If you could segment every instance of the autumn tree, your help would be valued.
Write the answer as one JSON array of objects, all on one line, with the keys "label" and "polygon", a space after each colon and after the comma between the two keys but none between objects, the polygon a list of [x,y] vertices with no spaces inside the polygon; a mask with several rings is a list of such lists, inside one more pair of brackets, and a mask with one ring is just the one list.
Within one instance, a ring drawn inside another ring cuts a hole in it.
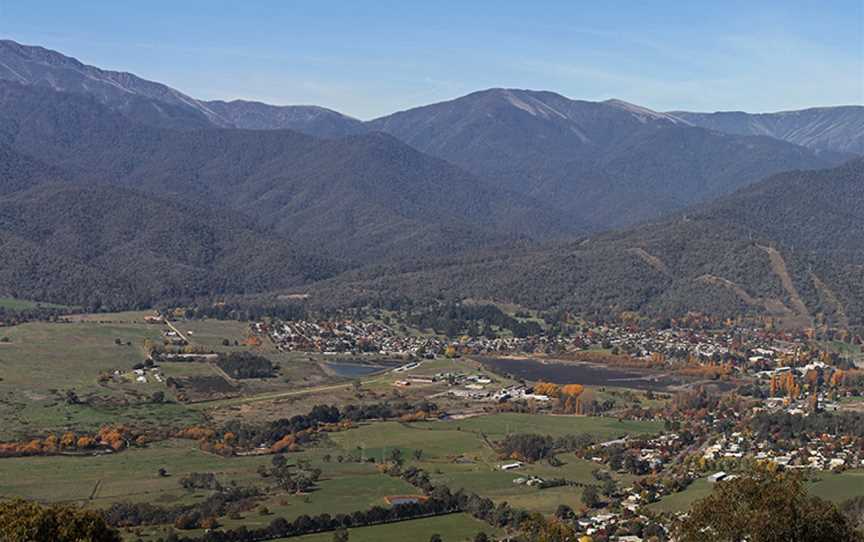
[{"label": "autumn tree", "polygon": [[536,512],[519,526],[530,542],[568,542],[576,540],[576,535],[574,530],[566,523],[560,520],[554,518],[548,519]]},{"label": "autumn tree", "polygon": [[547,382],[539,382],[533,386],[534,394],[545,395],[551,397],[558,397],[561,391],[560,386],[556,384]]},{"label": "autumn tree", "polygon": [[17,499],[0,502],[0,540],[11,542],[40,541],[65,542],[120,542],[121,539],[117,531],[109,527],[98,512],[85,510],[72,506],[55,506],[45,507],[34,502]]}]

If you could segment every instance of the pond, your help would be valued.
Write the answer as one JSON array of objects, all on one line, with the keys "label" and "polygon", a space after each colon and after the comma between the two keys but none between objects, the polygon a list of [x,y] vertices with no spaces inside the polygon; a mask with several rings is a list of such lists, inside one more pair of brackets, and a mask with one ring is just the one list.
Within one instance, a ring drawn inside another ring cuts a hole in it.
[{"label": "pond", "polygon": [[606,366],[583,362],[557,362],[549,360],[483,357],[475,358],[489,369],[500,374],[511,375],[515,378],[530,381],[544,381],[559,384],[579,383],[583,385],[619,387],[646,390],[661,390],[687,383],[687,379],[659,372]]}]

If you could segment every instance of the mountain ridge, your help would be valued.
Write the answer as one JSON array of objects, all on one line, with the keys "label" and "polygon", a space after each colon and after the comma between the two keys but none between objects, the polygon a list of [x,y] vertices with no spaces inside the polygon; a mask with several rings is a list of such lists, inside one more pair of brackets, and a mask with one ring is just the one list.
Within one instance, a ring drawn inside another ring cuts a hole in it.
[{"label": "mountain ridge", "polygon": [[508,190],[523,193],[562,211],[584,217],[598,229],[627,226],[726,193],[765,176],[788,169],[825,167],[837,162],[840,156],[819,155],[805,148],[769,137],[729,135],[697,127],[676,117],[616,100],[604,102],[575,101],[553,92],[510,89],[493,89],[475,92],[459,98],[403,111],[371,121],[369,127],[389,133],[426,153],[446,159],[479,176],[491,179]]},{"label": "mountain ridge", "polygon": [[815,107],[798,110],[782,111],[771,113],[749,113],[741,111],[722,111],[711,113],[704,113],[681,111],[673,111],[668,113],[695,125],[727,133],[745,135],[765,135],[818,150],[864,154],[864,105],[846,105],[842,106]]}]

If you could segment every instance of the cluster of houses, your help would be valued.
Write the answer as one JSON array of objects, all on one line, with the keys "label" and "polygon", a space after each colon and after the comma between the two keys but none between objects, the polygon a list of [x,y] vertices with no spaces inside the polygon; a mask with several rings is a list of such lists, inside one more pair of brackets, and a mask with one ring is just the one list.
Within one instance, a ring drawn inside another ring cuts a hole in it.
[{"label": "cluster of houses", "polygon": [[159,383],[165,383],[165,377],[161,369],[157,364],[153,366],[149,367],[134,368],[131,372],[125,373],[118,369],[113,372],[113,377],[118,380],[125,379],[131,380],[140,384],[146,384],[152,381]]},{"label": "cluster of houses", "polygon": [[734,433],[729,436],[722,435],[712,444],[704,449],[703,457],[706,461],[739,460],[746,457],[775,464],[782,467],[791,469],[834,470],[832,471],[864,467],[864,455],[854,439],[840,437],[833,435],[824,435],[819,439],[813,439],[792,449],[783,449],[777,443],[764,440],[754,442],[740,433]]},{"label": "cluster of houses", "polygon": [[[576,330],[566,335],[541,335],[525,337],[505,336],[498,337],[466,336],[451,339],[399,332],[379,321],[341,320],[255,322],[253,332],[268,336],[284,351],[303,351],[336,354],[341,353],[369,353],[423,357],[450,354],[562,353],[600,348],[646,360],[696,360],[733,363],[739,371],[757,372],[762,368],[775,368],[777,358],[794,352],[798,338],[788,338],[784,347],[776,336],[759,329],[738,327],[711,331],[675,328],[663,329],[637,329],[624,325],[603,325]],[[748,356],[740,357],[739,352],[747,352]]]},{"label": "cluster of houses", "polygon": [[369,353],[388,355],[414,355],[418,357],[432,357],[436,354],[444,353],[448,343],[434,338],[396,334],[389,326],[376,322],[345,320],[311,321],[299,320],[268,324],[261,322],[253,324],[253,331],[259,334],[269,336],[276,346],[284,351],[299,351],[329,354],[352,353],[356,354]]}]

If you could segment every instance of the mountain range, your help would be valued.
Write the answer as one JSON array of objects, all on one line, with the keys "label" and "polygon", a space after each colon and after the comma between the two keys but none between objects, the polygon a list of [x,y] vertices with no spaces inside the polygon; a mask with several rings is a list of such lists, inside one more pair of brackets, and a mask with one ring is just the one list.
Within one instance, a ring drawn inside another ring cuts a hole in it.
[{"label": "mountain range", "polygon": [[495,88],[364,122],[318,106],[276,106],[250,101],[204,101],[128,73],[103,70],[51,50],[0,39],[0,242],[9,257],[0,262],[0,294],[94,307],[146,306],[159,300],[308,288],[317,304],[447,295],[504,299],[543,308],[574,307],[598,313],[631,309],[659,315],[698,310],[720,313],[763,312],[796,324],[857,325],[861,320],[855,283],[864,254],[856,207],[859,200],[864,107],[851,106],[772,114],[659,112],[618,100],[593,102],[570,99],[553,92]]},{"label": "mountain range", "polygon": [[864,117],[858,109],[843,110],[833,117],[795,116],[804,126],[784,120],[782,129],[745,131],[724,122],[710,122],[694,114],[661,113],[618,100],[595,102],[572,100],[555,93],[510,89],[489,89],[449,101],[403,111],[364,123],[331,110],[312,106],[275,106],[249,101],[201,101],[159,83],[147,81],[127,73],[102,70],[53,51],[2,40],[0,44],[0,79],[93,96],[96,101],[136,122],[160,128],[192,130],[208,127],[265,130],[290,129],[317,137],[334,138],[383,131],[422,152],[447,161],[501,189],[530,198],[545,207],[578,219],[579,228],[600,230],[632,224],[724,194],[770,174],[789,169],[828,167],[849,158],[857,147],[846,140],[851,131],[864,135]]}]

